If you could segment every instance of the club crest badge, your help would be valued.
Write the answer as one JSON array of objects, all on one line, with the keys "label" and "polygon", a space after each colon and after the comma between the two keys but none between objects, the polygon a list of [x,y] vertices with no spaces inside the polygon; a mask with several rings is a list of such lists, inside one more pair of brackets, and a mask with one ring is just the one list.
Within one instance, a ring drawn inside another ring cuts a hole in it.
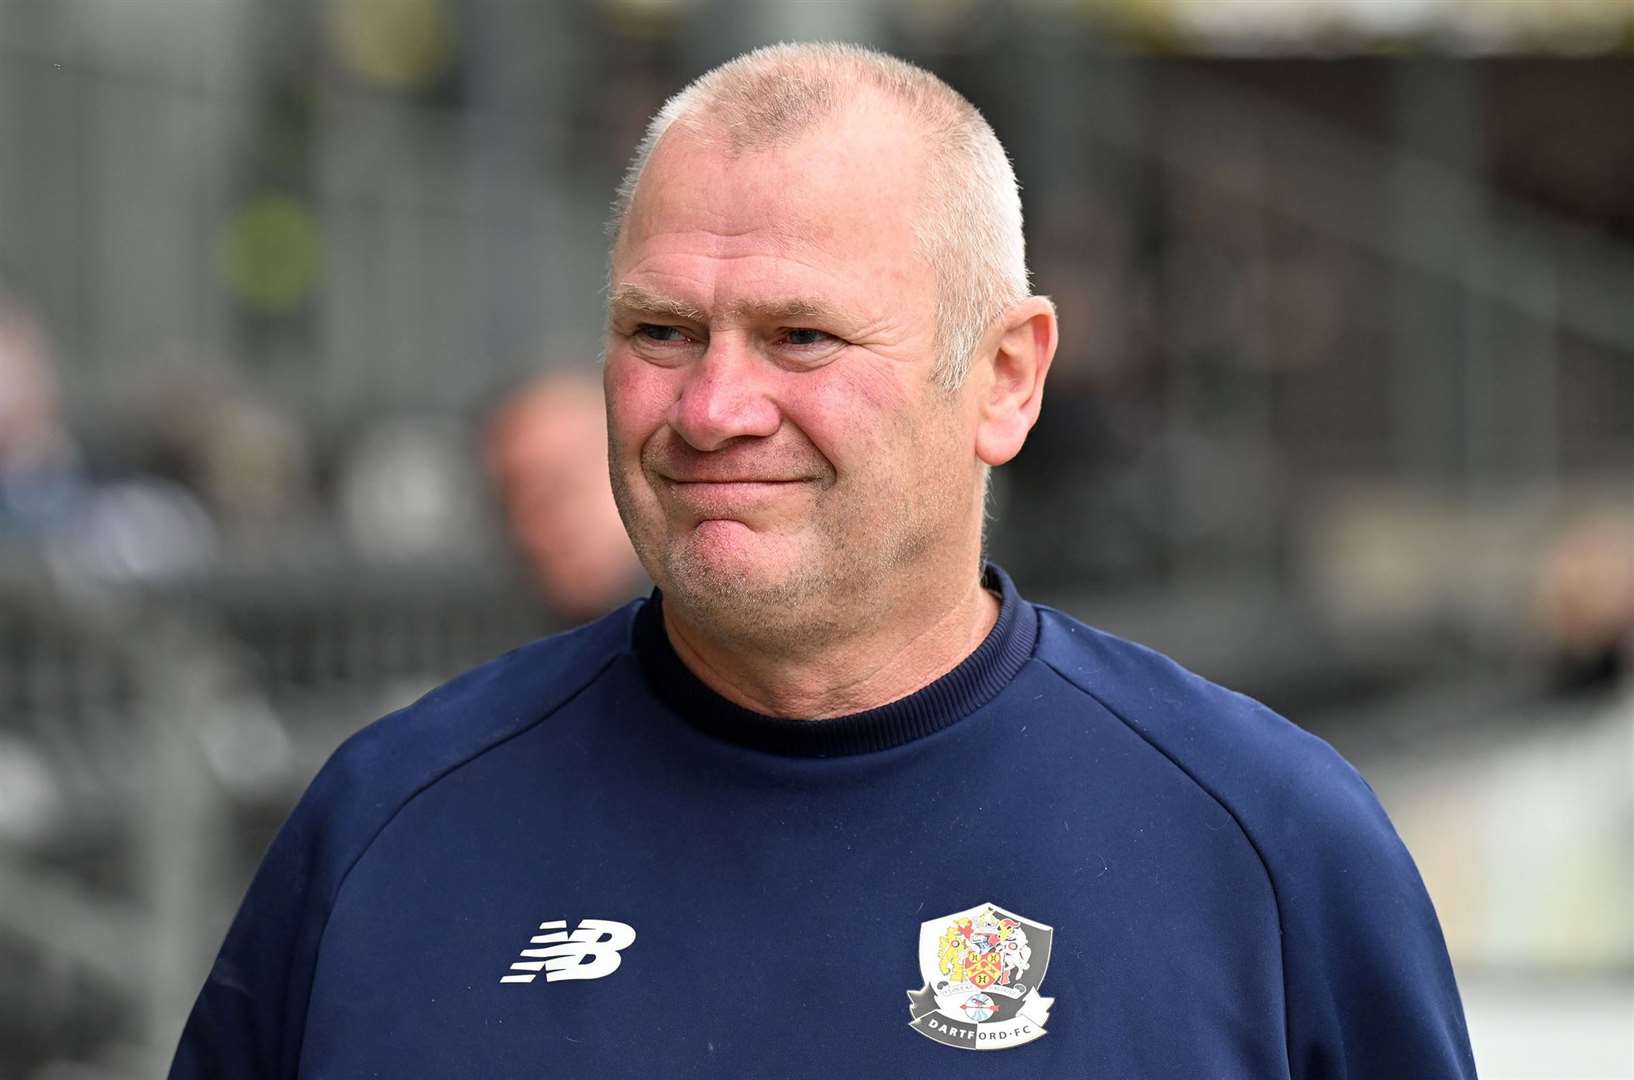
[{"label": "club crest badge", "polygon": [[926,983],[920,990],[908,992],[912,1027],[937,1042],[964,1049],[987,1050],[1019,1046],[1047,1034],[1044,1027],[1053,999],[1038,994],[1051,954],[1053,929],[988,903],[922,923],[918,943],[919,966]]}]

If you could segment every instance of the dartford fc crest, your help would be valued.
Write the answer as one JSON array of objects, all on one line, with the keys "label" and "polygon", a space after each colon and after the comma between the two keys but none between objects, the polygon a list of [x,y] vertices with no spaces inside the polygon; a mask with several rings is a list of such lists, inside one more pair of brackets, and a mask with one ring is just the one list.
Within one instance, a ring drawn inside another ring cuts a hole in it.
[{"label": "dartford fc crest", "polygon": [[912,1027],[929,1038],[953,1047],[977,1050],[1000,1049],[1024,1044],[1046,1034],[1044,1026],[1053,1000],[1037,993],[1050,958],[1053,929],[988,903],[921,924],[918,953],[925,986],[909,995]]}]

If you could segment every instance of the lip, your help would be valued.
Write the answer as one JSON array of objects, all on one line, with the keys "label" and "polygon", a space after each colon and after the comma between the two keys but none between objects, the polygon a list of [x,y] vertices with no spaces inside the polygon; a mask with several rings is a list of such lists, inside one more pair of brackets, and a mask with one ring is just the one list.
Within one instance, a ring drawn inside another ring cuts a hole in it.
[{"label": "lip", "polygon": [[669,480],[664,483],[672,499],[688,513],[710,517],[723,516],[732,517],[758,506],[779,503],[804,487],[807,482],[799,480]]},{"label": "lip", "polygon": [[681,498],[692,500],[737,500],[776,497],[806,482],[799,480],[680,480],[669,479],[666,485]]},{"label": "lip", "polygon": [[793,479],[778,480],[745,478],[741,479],[697,479],[687,480],[668,477],[668,482],[676,487],[705,489],[712,488],[730,489],[737,488],[781,487],[804,482],[803,480]]}]

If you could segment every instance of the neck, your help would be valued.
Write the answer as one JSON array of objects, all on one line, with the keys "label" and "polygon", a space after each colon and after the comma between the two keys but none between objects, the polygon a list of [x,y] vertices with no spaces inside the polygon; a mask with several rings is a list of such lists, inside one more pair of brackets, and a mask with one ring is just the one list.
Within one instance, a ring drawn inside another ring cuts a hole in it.
[{"label": "neck", "polygon": [[666,599],[663,609],[665,631],[678,657],[712,690],[739,705],[767,715],[801,719],[824,719],[865,711],[909,695],[950,671],[979,646],[998,618],[999,601],[984,589],[976,575],[951,579],[943,589],[919,589],[875,609],[877,616],[846,634],[833,636],[804,648],[718,636]]}]

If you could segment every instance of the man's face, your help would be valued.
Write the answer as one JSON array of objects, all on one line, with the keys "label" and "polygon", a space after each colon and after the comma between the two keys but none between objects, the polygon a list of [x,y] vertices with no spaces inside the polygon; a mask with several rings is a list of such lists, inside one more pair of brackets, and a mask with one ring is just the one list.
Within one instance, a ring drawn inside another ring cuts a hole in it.
[{"label": "man's face", "polygon": [[559,616],[575,619],[597,616],[625,601],[640,572],[608,490],[603,449],[606,437],[600,393],[576,382],[547,383],[525,391],[498,416],[488,432],[487,463],[502,503],[510,537],[548,603]]},{"label": "man's face", "polygon": [[868,615],[857,604],[909,593],[921,569],[945,564],[950,552],[973,563],[980,524],[980,467],[973,453],[974,409],[966,394],[950,394],[933,383],[936,285],[932,270],[914,252],[913,226],[921,195],[922,147],[901,123],[878,109],[842,113],[782,147],[731,157],[722,146],[677,127],[661,141],[641,182],[613,259],[606,372],[613,488],[626,526],[648,571],[665,592],[733,629],[817,631]]}]

